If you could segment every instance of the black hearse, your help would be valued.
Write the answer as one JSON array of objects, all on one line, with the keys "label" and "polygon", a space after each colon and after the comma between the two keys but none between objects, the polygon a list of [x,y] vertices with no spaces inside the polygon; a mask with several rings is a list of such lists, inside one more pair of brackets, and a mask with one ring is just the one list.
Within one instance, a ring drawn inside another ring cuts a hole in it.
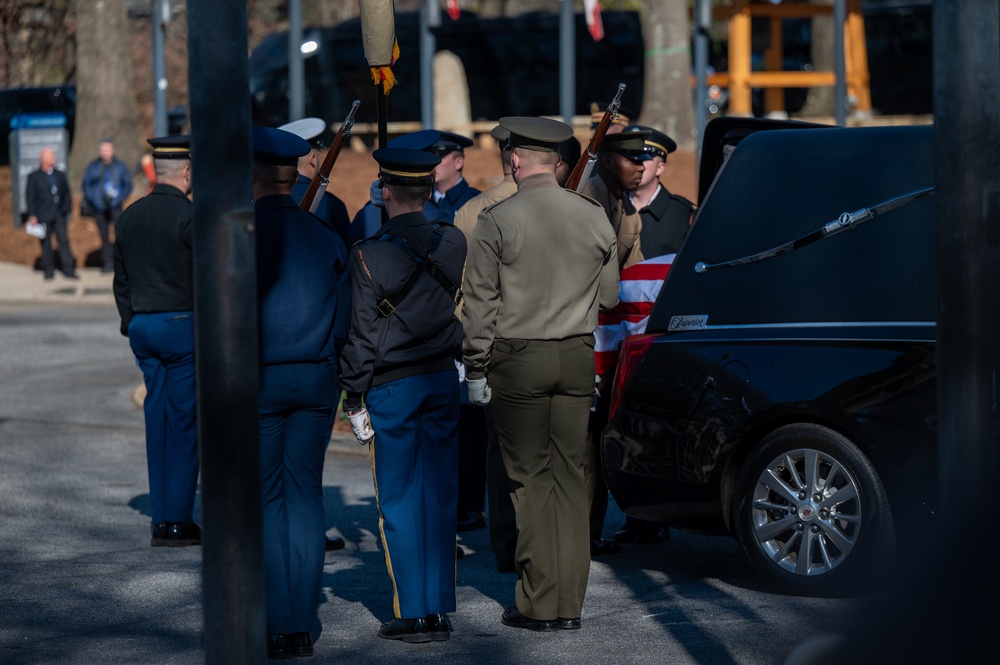
[{"label": "black hearse", "polygon": [[703,151],[709,187],[691,230],[657,298],[645,334],[628,338],[622,348],[603,447],[605,470],[612,495],[625,513],[697,532],[734,535],[763,579],[784,592],[811,595],[850,592],[896,564],[906,549],[902,536],[929,532],[936,502],[935,307],[932,202],[932,126],[760,130],[753,119],[723,118],[710,122]]}]

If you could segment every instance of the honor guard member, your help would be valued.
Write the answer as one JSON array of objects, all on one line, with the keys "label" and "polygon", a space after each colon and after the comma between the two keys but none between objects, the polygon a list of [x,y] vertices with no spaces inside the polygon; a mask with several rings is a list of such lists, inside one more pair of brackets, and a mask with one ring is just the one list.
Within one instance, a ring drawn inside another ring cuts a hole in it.
[{"label": "honor guard member", "polygon": [[644,253],[641,247],[641,217],[628,198],[628,193],[638,187],[644,171],[644,164],[652,158],[645,150],[645,141],[649,132],[618,132],[604,137],[599,148],[595,172],[585,184],[582,193],[598,201],[604,209],[617,237],[618,258],[619,270],[642,261]]},{"label": "honor guard member", "polygon": [[456,211],[481,191],[470,186],[462,175],[464,164],[464,149],[473,145],[473,141],[466,137],[449,132],[430,129],[423,130],[400,136],[388,142],[388,147],[418,150],[433,153],[442,160],[434,170],[434,185],[431,198],[425,203],[424,212],[429,221],[442,221],[453,223]]},{"label": "honor guard member", "polygon": [[[325,147],[322,138],[326,129],[326,124],[321,118],[309,117],[281,125],[279,129],[292,133],[306,140],[310,146],[310,151],[299,159],[297,164],[298,176],[292,188],[292,195],[296,203],[301,203],[320,167],[321,161],[320,155]],[[341,238],[347,247],[350,242],[350,217],[343,201],[327,189],[323,194],[314,214],[329,225]]]},{"label": "honor guard member", "polygon": [[[297,167],[298,175],[295,183],[292,187],[291,194],[296,203],[300,204],[318,171],[321,162],[320,153],[324,147],[322,139],[326,126],[322,119],[314,117],[300,119],[283,125],[278,128],[301,137],[309,143],[310,151],[298,159]],[[352,244],[350,234],[350,219],[344,202],[327,189],[323,193],[314,214],[327,224],[340,236],[346,247]],[[343,549],[346,545],[345,539],[338,536],[327,536],[325,542],[325,551],[335,551]]]},{"label": "honor guard member", "polygon": [[645,150],[652,158],[646,163],[639,186],[629,194],[630,201],[639,212],[642,222],[642,228],[640,236],[643,255],[647,258],[677,253],[690,227],[696,206],[686,198],[668,191],[659,180],[665,170],[668,154],[678,149],[676,143],[665,134],[650,127],[639,125],[632,125],[624,129],[625,133],[648,131],[649,135],[644,140]]},{"label": "honor guard member", "polygon": [[196,371],[194,359],[192,222],[193,206],[187,196],[191,191],[190,137],[178,135],[149,139],[157,181],[150,194],[128,207],[117,221],[113,289],[121,321],[120,332],[127,337],[145,381],[146,395],[143,403],[152,523],[152,546],[181,546],[201,544],[201,529],[192,519],[199,469],[196,411]]},{"label": "honor guard member", "polygon": [[[491,546],[495,554],[498,572],[513,572],[516,537],[515,517],[509,494],[509,485],[489,409],[468,403],[467,391],[463,389],[460,428],[458,531],[465,531],[485,526],[484,508],[488,507]],[[455,215],[455,225],[470,239],[480,211],[513,195],[518,190],[511,173],[509,131],[498,125],[489,132],[498,143],[503,180],[495,186],[476,195],[461,207]],[[484,501],[484,493],[488,495],[488,501]]]},{"label": "honor guard member", "polygon": [[378,636],[410,642],[449,640],[448,613],[455,611],[457,468],[458,451],[459,381],[455,360],[461,349],[462,327],[455,315],[467,245],[464,235],[450,223],[429,223],[423,212],[440,158],[432,152],[387,148],[372,153],[380,168],[381,197],[389,217],[378,234],[355,245],[350,252],[352,307],[350,335],[341,359],[341,384],[346,393],[344,408],[360,443],[369,444],[385,559],[393,589],[394,619],[382,625]]},{"label": "honor guard member", "polygon": [[325,527],[322,487],[323,462],[335,419],[338,399],[337,354],[345,342],[349,324],[350,299],[346,248],[338,235],[314,215],[299,209],[291,194],[298,159],[310,151],[309,143],[297,136],[275,128],[253,128],[253,164],[260,363],[259,414],[268,657],[310,656],[313,652],[313,629],[320,597],[324,557]]},{"label": "honor guard member", "polygon": [[588,416],[594,389],[594,338],[599,308],[612,308],[619,298],[615,235],[598,203],[559,186],[554,175],[558,145],[573,133],[567,124],[543,118],[506,117],[499,123],[511,132],[513,177],[519,188],[515,195],[481,212],[471,240],[465,280],[463,357],[466,364],[470,402],[490,405],[510,483],[517,524],[515,605],[506,609],[501,620],[505,625],[539,631],[579,628],[589,569],[587,496],[583,473]]}]

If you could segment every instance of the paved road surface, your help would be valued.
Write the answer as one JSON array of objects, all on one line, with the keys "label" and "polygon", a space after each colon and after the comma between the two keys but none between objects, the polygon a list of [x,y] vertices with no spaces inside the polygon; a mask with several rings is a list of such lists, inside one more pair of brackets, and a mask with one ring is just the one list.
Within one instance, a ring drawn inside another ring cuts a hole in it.
[{"label": "paved road surface", "polygon": [[[20,299],[4,294],[17,279],[42,279],[0,266],[0,502],[0,664],[53,663],[92,665],[96,663],[202,663],[206,639],[202,624],[200,548],[149,548],[149,524],[142,416],[131,395],[142,379],[120,334],[109,288],[98,276],[84,294],[52,294]],[[862,605],[863,599],[785,598],[757,587],[735,541],[678,533],[666,544],[635,546],[593,563],[581,630],[541,635],[505,627],[498,622],[503,607],[512,603],[514,575],[496,573],[485,529],[460,536],[468,555],[458,563],[458,610],[452,617],[455,632],[450,642],[412,645],[382,640],[375,635],[381,621],[391,618],[391,591],[377,537],[377,520],[367,456],[354,440],[337,437],[331,443],[324,472],[325,503],[331,531],[348,539],[348,549],[327,555],[319,619],[323,627],[312,663],[580,663],[777,664],[806,637],[836,628]],[[607,533],[621,524],[622,516],[612,504]]]}]

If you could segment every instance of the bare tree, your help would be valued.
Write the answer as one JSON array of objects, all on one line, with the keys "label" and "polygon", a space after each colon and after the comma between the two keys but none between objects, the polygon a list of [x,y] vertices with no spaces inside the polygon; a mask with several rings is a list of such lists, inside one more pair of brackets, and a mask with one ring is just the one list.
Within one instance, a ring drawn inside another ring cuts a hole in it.
[{"label": "bare tree", "polygon": [[81,178],[88,162],[96,156],[99,141],[103,137],[113,138],[120,158],[128,165],[137,165],[141,152],[137,129],[136,104],[131,60],[129,49],[129,26],[125,0],[75,0],[78,31],[77,58],[77,101],[75,133],[70,160],[70,170],[73,178]]},{"label": "bare tree", "polygon": [[[833,24],[832,15],[814,17],[812,21],[811,38],[811,63],[815,71],[832,71],[834,64]],[[830,117],[834,115],[834,88],[828,86],[811,88],[808,91],[806,101],[799,114],[803,117]],[[811,0],[811,4],[832,6],[834,0]]]},{"label": "bare tree", "polygon": [[72,69],[73,49],[73,29],[70,10],[71,0],[21,0],[21,2],[0,2],[0,87],[29,87],[64,83],[68,77],[66,72]]},{"label": "bare tree", "polygon": [[691,149],[695,147],[693,96],[691,84],[690,25],[687,0],[644,0],[642,22],[646,53],[644,73],[643,102],[639,117],[642,123],[659,129],[674,139],[680,148]]}]

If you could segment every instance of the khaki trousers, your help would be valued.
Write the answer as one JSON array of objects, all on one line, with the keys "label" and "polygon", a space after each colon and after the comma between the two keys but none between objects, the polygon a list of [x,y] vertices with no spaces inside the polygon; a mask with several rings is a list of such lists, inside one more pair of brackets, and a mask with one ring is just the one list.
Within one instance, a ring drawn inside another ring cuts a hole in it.
[{"label": "khaki trousers", "polygon": [[492,388],[491,406],[504,463],[508,474],[518,530],[515,564],[519,579],[514,590],[517,609],[525,616],[540,620],[580,617],[589,573],[589,501],[583,473],[587,452],[587,429],[594,382],[594,342],[592,334],[563,340],[496,340],[491,357],[489,382]]}]

